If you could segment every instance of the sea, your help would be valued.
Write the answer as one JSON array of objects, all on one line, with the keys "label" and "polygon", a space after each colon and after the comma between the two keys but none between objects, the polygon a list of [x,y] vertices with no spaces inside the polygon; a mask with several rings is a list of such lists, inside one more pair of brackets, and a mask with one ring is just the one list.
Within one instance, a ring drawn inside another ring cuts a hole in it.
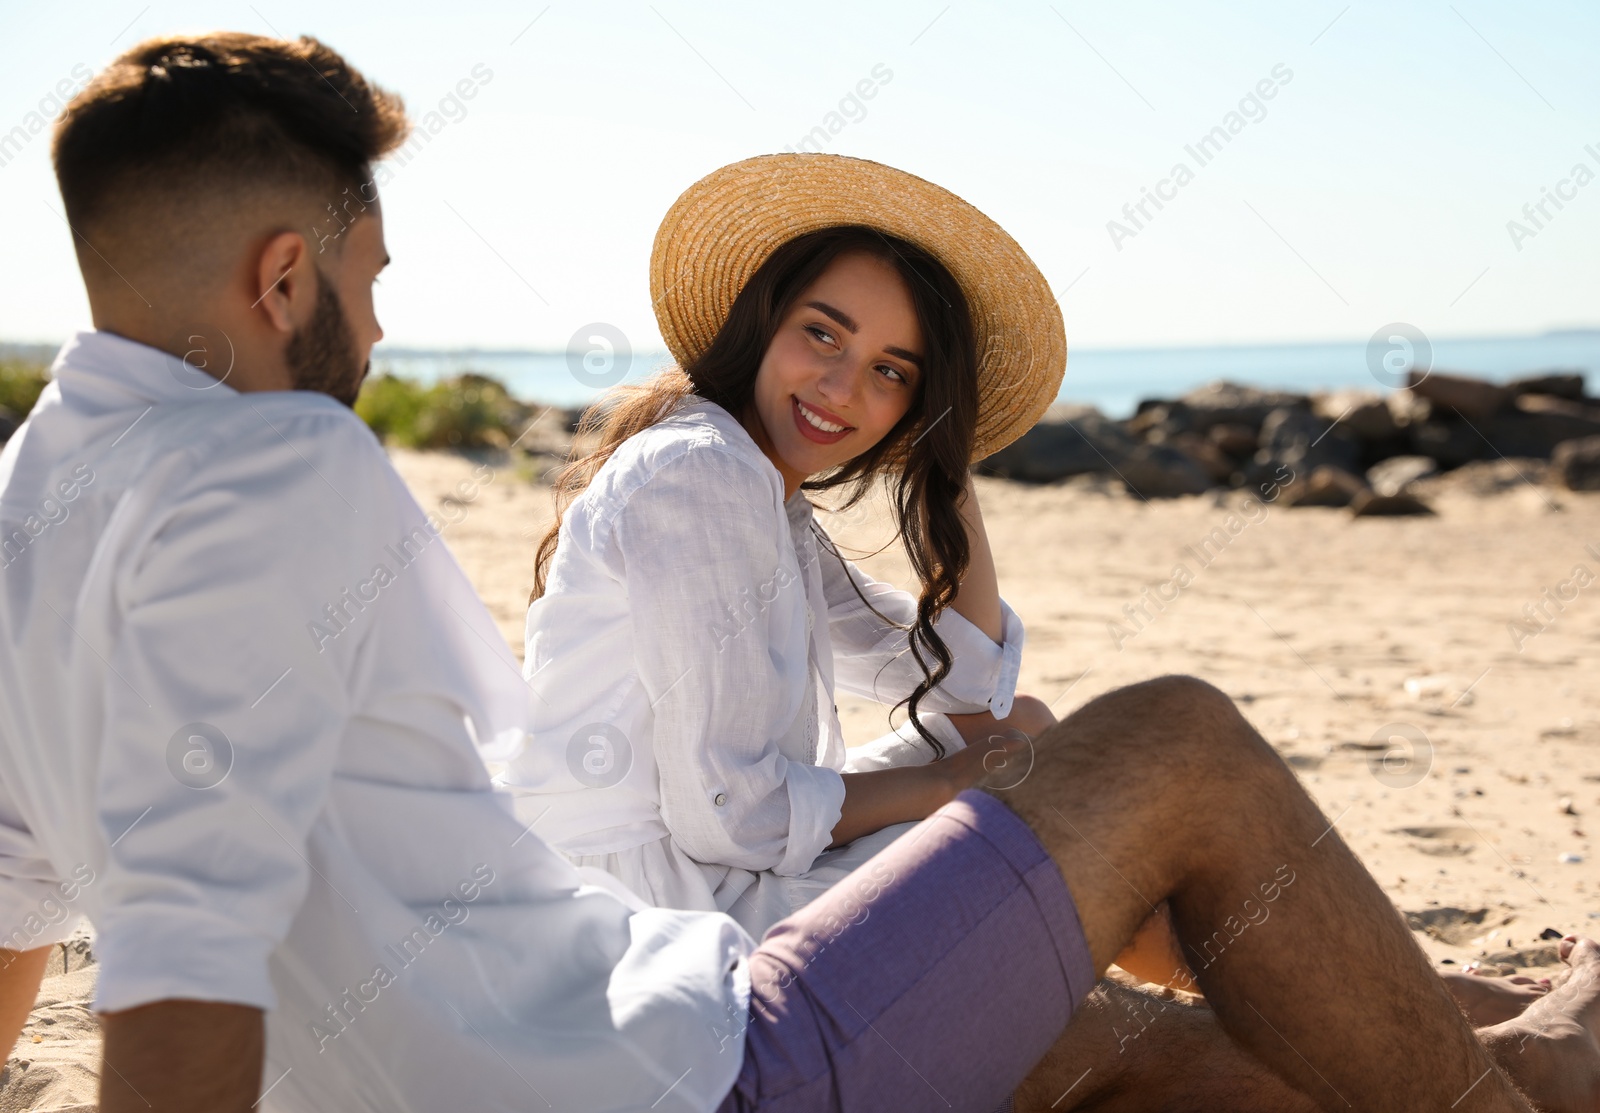
[{"label": "sea", "polygon": [[[1351,388],[1385,391],[1403,383],[1410,366],[1499,380],[1551,371],[1583,372],[1591,395],[1600,392],[1600,329],[1552,331],[1538,335],[1465,338],[1424,338],[1397,327],[1368,341],[1232,346],[1071,349],[1058,402],[1094,405],[1108,416],[1120,418],[1133,414],[1140,399],[1172,399],[1211,381],[1223,379],[1256,387],[1304,392]],[[381,347],[374,352],[373,369],[429,382],[470,370],[496,377],[519,398],[567,407],[585,406],[616,382],[638,381],[671,361],[666,353],[493,351],[485,350],[440,351]]]}]

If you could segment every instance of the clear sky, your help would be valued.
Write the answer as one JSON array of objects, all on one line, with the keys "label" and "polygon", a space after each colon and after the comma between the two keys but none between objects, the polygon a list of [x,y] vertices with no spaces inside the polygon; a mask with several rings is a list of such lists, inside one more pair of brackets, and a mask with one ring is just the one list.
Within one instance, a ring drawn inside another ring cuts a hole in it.
[{"label": "clear sky", "polygon": [[[723,163],[792,146],[818,127],[827,150],[881,160],[953,189],[998,220],[1033,254],[1062,300],[1070,343],[1094,347],[1364,339],[1388,321],[1410,321],[1436,337],[1600,326],[1600,179],[1600,146],[1600,8],[1584,0],[1275,3],[1087,2],[706,3],[436,2],[75,0],[67,5],[0,0],[7,63],[0,71],[1,339],[55,341],[89,320],[48,162],[48,131],[19,140],[43,97],[148,35],[219,27],[322,38],[420,114],[441,109],[451,118],[385,190],[391,266],[378,293],[390,345],[563,348],[579,327],[598,320],[619,326],[639,351],[659,348],[647,292],[647,258],[656,223],[683,188]],[[463,78],[475,87],[471,101],[445,101]],[[1237,131],[1199,150],[1203,135]],[[865,81],[873,97],[848,100]]]}]

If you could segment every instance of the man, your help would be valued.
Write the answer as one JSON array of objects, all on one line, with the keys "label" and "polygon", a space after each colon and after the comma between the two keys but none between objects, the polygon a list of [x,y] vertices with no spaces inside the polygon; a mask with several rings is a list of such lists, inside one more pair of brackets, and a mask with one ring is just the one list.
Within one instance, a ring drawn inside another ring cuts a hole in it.
[{"label": "man", "polygon": [[1313,1108],[1528,1110],[1507,1070],[1553,1108],[1595,1108],[1600,951],[1574,944],[1571,981],[1506,1029],[1477,1040],[1385,899],[1277,758],[1220,692],[1171,677],[1100,697],[1042,739],[1032,775],[1007,793],[968,792],[756,945],[725,916],[646,909],[590,886],[512,815],[482,763],[516,745],[529,694],[486,612],[370,434],[348,410],[379,336],[370,285],[387,260],[371,165],[405,136],[401,106],[319,43],[224,34],[141,43],[94,79],[58,125],[54,158],[96,325],[63,348],[52,385],[0,461],[0,925],[17,924],[0,1014],[16,1023],[56,928],[37,913],[65,902],[99,930],[104,1111],[298,1109],[990,1110],[1049,1055],[1023,1094],[1065,1108],[1039,1088],[1092,1042],[1061,1031],[1095,980],[1163,901],[1184,946],[1198,949],[1250,904],[1270,903],[1271,923],[1239,934],[1197,977],[1220,1023],[1211,1046],[1284,1099]]}]

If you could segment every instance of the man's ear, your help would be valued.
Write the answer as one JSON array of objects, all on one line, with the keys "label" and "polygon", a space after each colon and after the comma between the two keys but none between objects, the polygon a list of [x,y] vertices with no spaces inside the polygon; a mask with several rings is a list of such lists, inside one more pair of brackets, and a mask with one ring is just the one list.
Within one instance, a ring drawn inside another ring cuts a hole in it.
[{"label": "man's ear", "polygon": [[316,277],[305,238],[299,232],[283,231],[269,238],[259,253],[256,270],[256,302],[251,308],[263,312],[273,328],[283,333],[293,333],[297,326],[297,317],[309,316],[305,308],[314,302]]}]

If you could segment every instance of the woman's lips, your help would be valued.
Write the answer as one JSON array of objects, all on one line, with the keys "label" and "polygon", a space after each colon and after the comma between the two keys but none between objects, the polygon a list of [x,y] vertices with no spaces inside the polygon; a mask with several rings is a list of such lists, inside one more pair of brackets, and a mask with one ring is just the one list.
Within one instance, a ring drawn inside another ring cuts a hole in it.
[{"label": "woman's lips", "polygon": [[[797,397],[791,396],[791,410],[795,426],[803,436],[815,443],[822,444],[835,444],[855,430],[847,425],[839,432],[829,432],[816,428],[806,417]],[[832,424],[845,424],[825,412],[811,408],[811,412],[819,418]]]}]

